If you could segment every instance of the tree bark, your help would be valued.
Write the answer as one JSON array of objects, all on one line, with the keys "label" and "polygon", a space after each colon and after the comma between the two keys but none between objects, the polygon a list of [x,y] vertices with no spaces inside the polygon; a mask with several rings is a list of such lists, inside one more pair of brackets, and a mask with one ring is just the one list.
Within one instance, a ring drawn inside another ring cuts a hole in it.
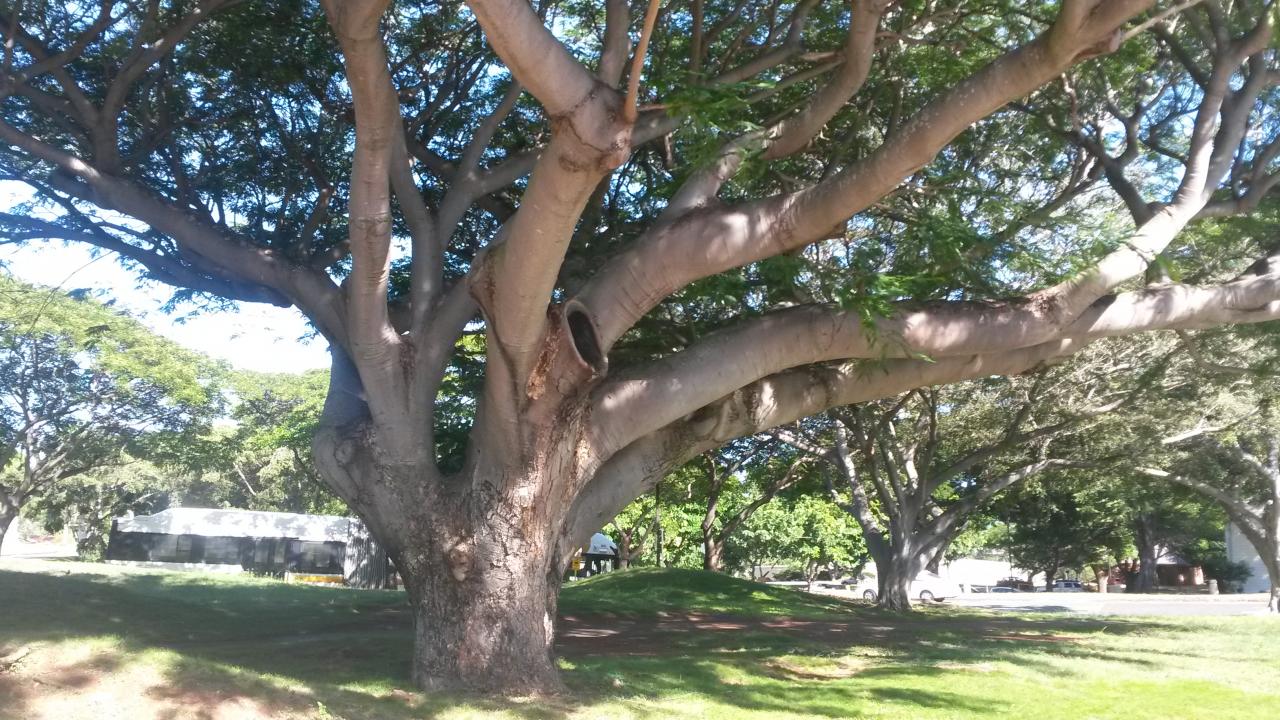
[{"label": "tree bark", "polygon": [[716,538],[713,534],[704,535],[703,542],[704,551],[703,564],[704,570],[715,572],[723,572],[723,559],[724,543]]},{"label": "tree bark", "polygon": [[618,563],[619,569],[625,569],[631,566],[633,550],[632,541],[634,530],[619,528],[618,557]]},{"label": "tree bark", "polygon": [[3,545],[8,530],[18,513],[18,508],[2,499],[0,499],[0,551],[3,551]]},{"label": "tree bark", "polygon": [[1139,567],[1133,585],[1127,588],[1127,592],[1136,593],[1152,593],[1158,584],[1158,579],[1156,573],[1156,548],[1154,520],[1148,513],[1139,513],[1135,519],[1135,541],[1139,555]]},{"label": "tree bark", "polygon": [[882,564],[877,561],[878,583],[878,590],[877,603],[878,607],[895,612],[908,612],[912,610],[910,591],[912,578],[906,571],[905,562],[892,561]]},{"label": "tree bark", "polygon": [[[394,561],[407,589],[414,621],[412,679],[423,690],[485,694],[544,695],[563,691],[552,655],[560,578],[568,556],[564,544],[555,541],[570,508],[554,464],[537,459],[522,465],[497,463],[499,452],[438,483],[429,464],[416,464],[381,446],[373,423],[357,423],[331,432],[322,427],[316,438],[317,463],[326,482],[358,512]],[[560,446],[557,438],[542,438],[553,448]]]},{"label": "tree bark", "polygon": [[1096,566],[1093,569],[1095,573],[1095,577],[1099,593],[1104,594],[1108,592],[1108,588],[1110,572],[1110,567]]},{"label": "tree bark", "polygon": [[[462,573],[446,556],[423,564],[405,578],[414,620],[414,646],[412,676],[415,684],[422,689],[486,693],[497,691],[509,694],[542,694],[562,689],[554,663],[553,645],[559,578],[550,576],[547,558],[534,556],[491,558],[486,564],[472,564],[472,569],[482,571]],[[502,538],[495,538],[495,545],[503,546]]]},{"label": "tree bark", "polygon": [[943,544],[936,552],[931,555],[926,565],[926,569],[930,572],[936,574],[940,574],[941,567],[945,558],[945,554],[950,542]]},{"label": "tree bark", "polygon": [[1280,547],[1272,543],[1269,559],[1264,559],[1264,564],[1268,572],[1270,588],[1267,610],[1272,613],[1280,613]]}]

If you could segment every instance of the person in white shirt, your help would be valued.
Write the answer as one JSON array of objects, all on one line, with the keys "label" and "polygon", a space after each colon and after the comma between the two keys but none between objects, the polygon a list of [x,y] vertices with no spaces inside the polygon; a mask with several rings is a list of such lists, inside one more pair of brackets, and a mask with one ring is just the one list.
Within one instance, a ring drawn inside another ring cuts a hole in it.
[{"label": "person in white shirt", "polygon": [[591,538],[588,544],[587,551],[583,556],[586,572],[588,576],[616,568],[617,550],[617,545],[609,536],[601,532],[597,532]]}]

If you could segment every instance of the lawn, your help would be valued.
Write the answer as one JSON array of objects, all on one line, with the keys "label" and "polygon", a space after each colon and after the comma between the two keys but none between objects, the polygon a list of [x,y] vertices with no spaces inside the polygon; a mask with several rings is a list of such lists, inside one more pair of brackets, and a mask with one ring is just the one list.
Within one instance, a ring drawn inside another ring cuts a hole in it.
[{"label": "lawn", "polygon": [[1280,622],[1266,617],[1098,619],[1045,615],[1023,617],[934,608],[905,619],[850,603],[693,571],[630,571],[575,584],[563,592],[560,653],[569,694],[551,701],[471,700],[417,694],[405,681],[409,652],[408,616],[399,593],[291,586],[268,580],[134,571],[92,564],[9,562],[0,567],[0,658],[25,648],[27,655],[0,676],[0,718],[203,718],[547,718],[1124,718],[1280,718]]}]

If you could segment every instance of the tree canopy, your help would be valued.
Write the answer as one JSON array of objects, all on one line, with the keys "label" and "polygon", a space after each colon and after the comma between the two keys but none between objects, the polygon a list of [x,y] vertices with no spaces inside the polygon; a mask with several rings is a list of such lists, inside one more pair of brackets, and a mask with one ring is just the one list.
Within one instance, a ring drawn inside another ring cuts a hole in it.
[{"label": "tree canopy", "polygon": [[[414,678],[424,686],[544,690],[557,685],[550,643],[557,581],[573,547],[672,469],[718,445],[828,409],[963,379],[1020,372],[1109,336],[1265,321],[1280,315],[1280,282],[1269,232],[1280,178],[1280,130],[1273,2],[1072,0],[1028,6],[1003,0],[706,0],[633,8],[625,1],[527,3],[522,0],[225,0],[73,3],[39,1],[0,6],[0,31],[10,38],[0,76],[0,174],[34,188],[36,200],[0,215],[0,236],[11,242],[69,240],[111,252],[149,278],[178,287],[178,297],[297,305],[331,344],[335,364],[315,446],[318,471],[387,544],[410,588],[417,618]],[[1221,228],[1222,242],[1189,244],[1187,226]],[[440,401],[443,387],[474,393]]]},{"label": "tree canopy", "polygon": [[183,441],[206,431],[222,406],[220,367],[159,337],[129,318],[92,299],[71,297],[56,289],[32,287],[0,275],[0,540],[22,504],[59,482],[126,461],[127,455],[171,456]]}]

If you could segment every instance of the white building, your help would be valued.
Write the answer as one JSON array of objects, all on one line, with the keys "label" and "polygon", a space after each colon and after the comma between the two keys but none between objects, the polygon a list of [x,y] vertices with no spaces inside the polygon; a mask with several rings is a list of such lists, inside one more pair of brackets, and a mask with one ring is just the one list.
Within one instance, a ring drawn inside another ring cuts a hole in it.
[{"label": "white building", "polygon": [[387,557],[357,518],[231,509],[179,508],[168,509],[153,515],[116,518],[112,527],[106,557],[108,562],[168,568],[220,572],[293,573],[342,576],[348,584],[365,587],[381,587],[387,576]]},{"label": "white building", "polygon": [[1244,582],[1243,592],[1250,593],[1270,591],[1270,580],[1261,558],[1252,545],[1235,524],[1229,522],[1226,532],[1226,552],[1229,560],[1245,564],[1250,573],[1250,577]]}]

